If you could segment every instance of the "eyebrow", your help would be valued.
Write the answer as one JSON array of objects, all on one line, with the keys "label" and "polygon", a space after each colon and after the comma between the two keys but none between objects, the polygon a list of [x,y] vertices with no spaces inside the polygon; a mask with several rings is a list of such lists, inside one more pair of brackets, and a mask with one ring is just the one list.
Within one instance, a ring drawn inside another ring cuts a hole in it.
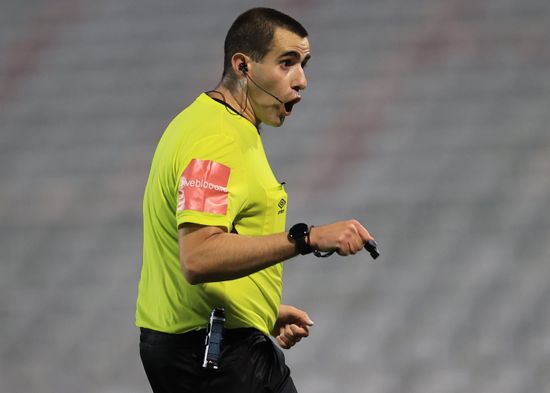
[{"label": "eyebrow", "polygon": [[[294,58],[295,60],[299,60],[300,58],[300,54],[296,51],[291,51],[293,50],[282,53],[279,57],[279,58],[290,57]],[[310,60],[311,56],[310,54],[307,54],[302,62],[302,64],[304,64],[308,62]]]}]

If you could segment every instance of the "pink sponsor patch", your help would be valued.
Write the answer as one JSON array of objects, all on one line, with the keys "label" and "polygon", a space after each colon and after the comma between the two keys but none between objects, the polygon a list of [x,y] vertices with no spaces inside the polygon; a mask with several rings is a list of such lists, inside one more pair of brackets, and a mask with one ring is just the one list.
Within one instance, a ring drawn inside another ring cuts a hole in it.
[{"label": "pink sponsor patch", "polygon": [[222,164],[209,160],[205,160],[193,159],[184,171],[180,179],[178,202],[178,211],[189,210],[225,215],[227,211],[228,203],[228,191],[227,187],[230,174],[230,168]]}]

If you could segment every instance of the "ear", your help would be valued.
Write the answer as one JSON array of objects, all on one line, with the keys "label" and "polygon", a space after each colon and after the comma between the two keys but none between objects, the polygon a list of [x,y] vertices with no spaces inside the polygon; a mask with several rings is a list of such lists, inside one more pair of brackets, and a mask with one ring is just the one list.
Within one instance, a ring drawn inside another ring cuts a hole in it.
[{"label": "ear", "polygon": [[243,73],[243,66],[245,70],[249,69],[250,60],[248,56],[242,53],[238,52],[239,53],[236,53],[232,56],[231,61],[232,67],[234,74],[238,76],[238,78],[243,78],[246,76],[244,71]]}]

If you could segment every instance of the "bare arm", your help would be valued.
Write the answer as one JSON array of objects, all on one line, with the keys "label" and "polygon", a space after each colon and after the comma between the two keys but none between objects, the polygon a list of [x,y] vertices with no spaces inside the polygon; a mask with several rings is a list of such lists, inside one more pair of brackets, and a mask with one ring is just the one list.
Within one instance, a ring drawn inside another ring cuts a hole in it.
[{"label": "bare arm", "polygon": [[[189,283],[194,284],[207,282],[231,280],[243,277],[298,255],[294,243],[288,240],[287,233],[281,233],[265,236],[254,237],[225,232],[224,228],[189,224],[185,224],[180,227],[179,232],[180,259],[182,270]],[[321,251],[336,251],[343,256],[354,254],[362,250],[366,241],[373,239],[367,230],[356,220],[348,220],[327,225],[316,227],[310,232],[310,246]]]},{"label": "bare arm", "polygon": [[297,255],[294,244],[288,240],[286,233],[282,233],[258,237],[247,236],[231,233],[226,233],[224,229],[217,227],[202,226],[193,224],[185,224],[179,228],[180,261],[182,269],[187,280],[192,284],[207,282],[230,280],[246,276]]}]

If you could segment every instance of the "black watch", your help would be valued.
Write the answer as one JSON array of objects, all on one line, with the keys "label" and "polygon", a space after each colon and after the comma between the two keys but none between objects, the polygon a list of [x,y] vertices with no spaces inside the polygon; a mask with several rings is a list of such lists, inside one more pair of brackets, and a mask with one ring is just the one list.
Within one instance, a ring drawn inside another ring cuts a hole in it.
[{"label": "black watch", "polygon": [[290,241],[295,243],[296,249],[301,255],[305,255],[313,252],[313,249],[308,245],[307,240],[309,233],[309,228],[307,224],[303,223],[294,224],[290,229],[288,234],[288,238]]}]

